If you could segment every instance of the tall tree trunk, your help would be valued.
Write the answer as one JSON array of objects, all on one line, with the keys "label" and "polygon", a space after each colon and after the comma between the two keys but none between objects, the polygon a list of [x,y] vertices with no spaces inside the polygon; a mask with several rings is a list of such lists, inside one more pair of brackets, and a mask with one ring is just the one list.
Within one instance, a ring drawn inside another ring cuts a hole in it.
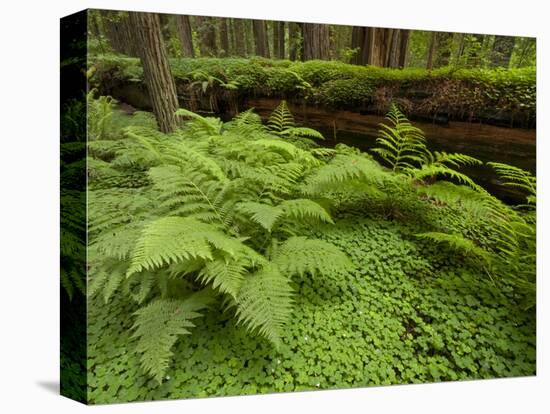
[{"label": "tall tree trunk", "polygon": [[129,20],[135,34],[135,44],[139,47],[145,82],[156,119],[161,131],[166,133],[174,131],[177,125],[175,112],[178,108],[178,103],[175,85],[169,65],[167,53],[162,37],[159,18],[157,14],[136,12],[129,12]]},{"label": "tall tree trunk", "polygon": [[400,29],[400,43],[399,62],[398,66],[399,68],[403,68],[405,67],[407,63],[408,47],[410,36],[410,30],[406,30],[402,29],[401,31]]},{"label": "tall tree trunk", "polygon": [[132,41],[132,28],[129,22],[128,14],[125,12],[101,11],[102,20],[104,24],[105,32],[113,51],[131,56],[138,56],[135,45]]},{"label": "tall tree trunk", "polygon": [[387,67],[392,68],[398,68],[400,60],[400,43],[401,31],[398,29],[391,29],[390,35],[389,48],[388,52]]},{"label": "tall tree trunk", "polygon": [[216,26],[213,18],[209,17],[198,16],[194,19],[196,19],[198,23],[198,29],[200,41],[200,46],[201,56],[217,56],[216,30]]},{"label": "tall tree trunk", "polygon": [[359,65],[365,65],[367,62],[367,56],[368,56],[365,52],[364,43],[365,45],[366,28],[364,27],[355,26],[352,28],[351,49],[357,49],[357,52],[352,56],[351,63]]},{"label": "tall tree trunk", "polygon": [[220,54],[223,56],[227,56],[230,54],[229,45],[229,35],[227,22],[228,18],[220,18],[219,23],[219,28],[221,48]]},{"label": "tall tree trunk", "polygon": [[255,51],[256,55],[269,58],[269,50],[267,40],[267,36],[265,24],[264,20],[253,20],[252,22],[253,26],[253,30],[255,46]]},{"label": "tall tree trunk", "polygon": [[[376,66],[385,67],[389,65],[392,40],[396,29],[390,29],[363,27],[354,27],[352,31],[352,48],[359,48],[359,50],[352,60],[352,63],[363,65],[367,64]],[[399,43],[395,43],[396,54],[399,49],[398,47]],[[397,62],[395,67],[397,67],[399,59],[396,59]]]},{"label": "tall tree trunk", "polygon": [[192,36],[192,31],[189,16],[185,15],[176,15],[176,25],[177,31],[181,46],[182,53],[184,57],[194,57],[194,50]]},{"label": "tall tree trunk", "polygon": [[510,64],[511,57],[515,44],[515,38],[510,36],[501,36],[497,35],[495,38],[491,55],[491,62],[492,66],[500,66],[508,68]]},{"label": "tall tree trunk", "polygon": [[280,46],[279,39],[279,27],[278,22],[273,22],[273,57],[276,58],[280,58],[280,54],[279,47]]},{"label": "tall tree trunk", "polygon": [[233,21],[235,40],[235,54],[242,57],[246,56],[246,40],[245,22],[241,19],[234,19]]},{"label": "tall tree trunk", "polygon": [[433,69],[434,59],[437,46],[437,32],[432,32],[431,35],[430,42],[427,55],[427,62],[426,66],[428,70],[429,70]]},{"label": "tall tree trunk", "polygon": [[277,23],[279,28],[278,31],[279,35],[278,39],[279,47],[278,45],[279,56],[277,56],[281,59],[285,59],[285,23],[286,22],[282,21]]},{"label": "tall tree trunk", "polygon": [[299,60],[301,57],[299,52],[300,50],[300,45],[301,41],[300,36],[300,28],[298,24],[299,23],[289,22],[289,59],[293,61]]},{"label": "tall tree trunk", "polygon": [[303,23],[303,31],[304,51],[303,60],[324,59],[328,59],[330,55],[330,42],[328,25],[307,23]]}]

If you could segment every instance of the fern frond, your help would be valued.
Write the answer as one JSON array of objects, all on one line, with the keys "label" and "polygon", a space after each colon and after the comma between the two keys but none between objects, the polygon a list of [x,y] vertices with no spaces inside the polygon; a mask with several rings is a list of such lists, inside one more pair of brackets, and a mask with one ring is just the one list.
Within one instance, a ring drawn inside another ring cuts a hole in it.
[{"label": "fern frond", "polygon": [[221,135],[222,128],[223,124],[219,118],[204,117],[186,109],[180,108],[174,113],[178,116],[186,117],[192,120],[187,124],[188,128],[194,135],[199,136],[205,137]]},{"label": "fern frond", "polygon": [[514,166],[502,163],[490,162],[487,164],[490,165],[504,181],[503,184],[509,186],[520,188],[528,192],[527,199],[529,204],[536,204],[536,178],[529,172]]},{"label": "fern frond", "polygon": [[202,315],[198,311],[208,306],[213,300],[209,289],[194,294],[184,300],[174,299],[157,299],[135,312],[136,318],[133,328],[134,332],[132,337],[137,339],[136,351],[140,354],[141,365],[145,372],[161,383],[168,365],[169,360],[172,355],[171,349],[180,336],[190,334],[189,329],[195,326],[192,321]]},{"label": "fern frond", "polygon": [[277,134],[281,133],[286,130],[295,126],[294,119],[293,115],[288,108],[286,101],[282,100],[269,117],[268,122],[268,129],[272,132]]},{"label": "fern frond", "polygon": [[127,276],[145,270],[152,270],[167,265],[192,258],[198,258],[208,260],[213,260],[211,245],[204,233],[217,232],[216,228],[210,225],[191,218],[173,217],[164,217],[146,225],[137,242],[131,258],[131,264],[127,272]]},{"label": "fern frond", "polygon": [[491,255],[485,250],[478,246],[470,240],[458,234],[450,234],[438,232],[427,232],[416,234],[418,238],[430,240],[436,243],[445,244],[454,250],[458,251],[466,255],[473,256],[482,260],[487,265],[491,263]]},{"label": "fern frond", "polygon": [[236,300],[237,307],[236,312],[238,322],[244,325],[249,331],[258,333],[272,342],[277,348],[280,344],[284,331],[284,325],[290,317],[293,303],[292,297],[293,291],[289,284],[289,280],[280,273],[276,266],[270,265],[263,268],[245,278]]},{"label": "fern frond", "polygon": [[289,277],[296,275],[302,276],[307,273],[314,275],[329,276],[334,276],[352,269],[353,265],[349,258],[339,249],[331,243],[322,240],[314,239],[309,239],[305,237],[291,237],[278,247],[274,256],[273,261],[278,267],[282,273]]}]

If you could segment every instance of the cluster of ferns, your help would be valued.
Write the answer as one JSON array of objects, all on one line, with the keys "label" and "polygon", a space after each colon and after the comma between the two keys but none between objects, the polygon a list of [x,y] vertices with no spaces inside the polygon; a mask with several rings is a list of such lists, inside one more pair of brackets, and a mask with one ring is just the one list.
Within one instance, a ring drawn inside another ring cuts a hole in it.
[{"label": "cluster of ferns", "polygon": [[496,199],[459,170],[461,166],[480,164],[477,159],[461,154],[429,152],[423,132],[411,124],[395,105],[390,109],[372,155],[340,144],[332,150],[315,144],[323,135],[312,129],[297,126],[284,100],[265,124],[251,109],[226,122],[179,109],[182,127],[169,135],[149,126],[129,126],[114,134],[107,134],[112,101],[92,99],[88,149],[88,296],[106,302],[122,296],[140,306],[134,316],[133,334],[143,370],[160,382],[171,360],[173,346],[180,337],[191,334],[204,312],[228,312],[250,334],[265,338],[277,349],[292,314],[296,282],[305,277],[320,278],[354,270],[354,265],[345,253],[331,243],[312,237],[316,229],[335,224],[334,215],[365,199],[377,199],[391,213],[405,206],[410,198],[427,206],[452,205],[491,223],[492,242],[483,244],[455,232],[429,231],[418,234],[459,252],[477,264],[484,275],[498,283],[503,280],[530,298],[535,287],[535,178],[525,171],[503,164],[491,163],[506,185],[515,185],[526,192],[526,205],[511,207]]}]

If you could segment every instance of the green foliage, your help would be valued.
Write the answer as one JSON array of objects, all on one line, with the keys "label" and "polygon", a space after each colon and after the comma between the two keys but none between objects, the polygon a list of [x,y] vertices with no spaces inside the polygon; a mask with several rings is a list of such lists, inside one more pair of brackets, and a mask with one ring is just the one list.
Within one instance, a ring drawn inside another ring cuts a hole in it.
[{"label": "green foliage", "polygon": [[[188,87],[208,98],[208,109],[212,110],[221,100],[235,106],[240,96],[274,96],[285,99],[300,97],[311,103],[322,106],[353,110],[374,108],[379,112],[387,112],[392,101],[398,99],[406,103],[410,109],[407,113],[429,117],[439,114],[462,120],[507,120],[512,125],[534,126],[536,111],[536,72],[534,67],[507,70],[496,69],[444,67],[430,71],[417,68],[393,69],[353,65],[335,61],[317,61],[295,62],[263,59],[215,58],[187,59],[171,59],[172,72],[177,82],[184,89]],[[97,55],[91,59],[96,72],[92,81],[99,85],[103,78],[135,81],[142,78],[140,60],[112,55]],[[200,70],[204,79],[197,85],[192,75]],[[207,82],[206,94],[202,93],[202,82]],[[424,99],[416,93],[420,88],[425,94]],[[208,82],[211,77],[221,81]],[[235,85],[228,89],[225,85]]]},{"label": "green foliage", "polygon": [[[290,312],[293,293],[290,277],[295,274],[345,270],[350,264],[334,246],[308,239],[304,246],[306,262],[293,263],[294,256],[274,253],[286,251],[289,238],[302,235],[311,229],[333,221],[327,210],[315,201],[298,194],[307,174],[325,163],[312,151],[300,148],[262,127],[260,120],[249,111],[227,124],[180,109],[177,114],[190,119],[183,128],[168,136],[147,128],[131,126],[125,129],[117,141],[92,141],[90,148],[96,170],[95,190],[90,192],[90,294],[101,296],[106,303],[121,295],[141,305],[146,310],[137,312],[136,326],[147,326],[139,331],[140,341],[137,348],[143,369],[157,379],[161,379],[178,334],[188,333],[187,316],[158,334],[164,338],[153,351],[154,339],[145,337],[155,323],[166,325],[176,302],[157,302],[164,299],[182,300],[201,285],[212,289],[234,312],[238,321],[249,331],[263,336],[279,347]],[[117,182],[111,187],[98,185],[109,172],[113,176],[138,166],[145,167],[147,180],[137,189],[125,189]],[[335,260],[323,269],[308,256],[308,247]],[[162,308],[163,315],[153,318],[152,313]]]},{"label": "green foliage", "polygon": [[[479,161],[463,155],[424,151],[418,161],[394,170],[383,167],[370,156],[342,144],[330,150],[300,146],[266,128],[251,110],[226,123],[180,110],[189,121],[170,136],[143,126],[124,128],[114,140],[99,140],[88,144],[95,171],[89,194],[88,250],[90,319],[89,334],[90,397],[93,402],[126,401],[420,382],[534,375],[535,369],[535,219],[533,209],[509,207],[468,180],[456,169]],[[499,164],[504,181],[535,187],[533,177]],[[109,178],[130,171],[142,178],[132,188],[125,181]],[[394,125],[409,122],[394,109]]]},{"label": "green foliage", "polygon": [[93,88],[87,95],[87,116],[88,136],[90,140],[99,140],[106,139],[111,132],[114,103],[115,102],[113,98],[106,96],[100,96],[98,99],[94,98],[96,92]]},{"label": "green foliage", "polygon": [[160,383],[167,366],[171,354],[170,350],[180,335],[186,335],[190,334],[189,328],[195,327],[192,321],[201,315],[197,311],[202,309],[210,303],[211,297],[199,291],[186,299],[157,299],[135,312],[136,317],[133,337],[138,339],[136,351],[141,354],[141,362],[145,371],[149,373]]},{"label": "green foliage", "polygon": [[379,155],[389,164],[393,171],[402,171],[415,168],[415,166],[420,165],[424,163],[427,155],[426,140],[423,133],[420,129],[413,126],[394,103],[385,117],[391,125],[380,123],[380,135],[375,142],[380,146],[372,150]]},{"label": "green foliage", "polygon": [[291,137],[305,137],[319,139],[324,139],[324,137],[317,131],[313,129],[304,127],[296,127],[295,125],[294,118],[285,101],[283,100],[275,109],[269,117],[267,127],[270,132],[280,136]]}]

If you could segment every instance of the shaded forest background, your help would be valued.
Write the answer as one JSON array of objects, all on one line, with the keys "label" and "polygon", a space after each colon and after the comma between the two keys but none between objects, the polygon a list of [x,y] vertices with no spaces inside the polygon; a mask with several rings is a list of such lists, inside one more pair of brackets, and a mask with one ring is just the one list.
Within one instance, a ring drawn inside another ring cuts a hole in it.
[{"label": "shaded forest background", "polygon": [[[348,63],[394,68],[414,67],[431,69],[445,66],[472,67],[494,67],[513,68],[534,66],[536,62],[536,38],[398,29],[303,23],[196,16],[159,14],[161,30],[169,57],[245,57],[258,56],[277,59],[302,60],[336,60]],[[130,13],[116,11],[92,10],[90,26],[93,37],[90,46],[92,52],[101,53],[113,52],[138,57]]]}]

